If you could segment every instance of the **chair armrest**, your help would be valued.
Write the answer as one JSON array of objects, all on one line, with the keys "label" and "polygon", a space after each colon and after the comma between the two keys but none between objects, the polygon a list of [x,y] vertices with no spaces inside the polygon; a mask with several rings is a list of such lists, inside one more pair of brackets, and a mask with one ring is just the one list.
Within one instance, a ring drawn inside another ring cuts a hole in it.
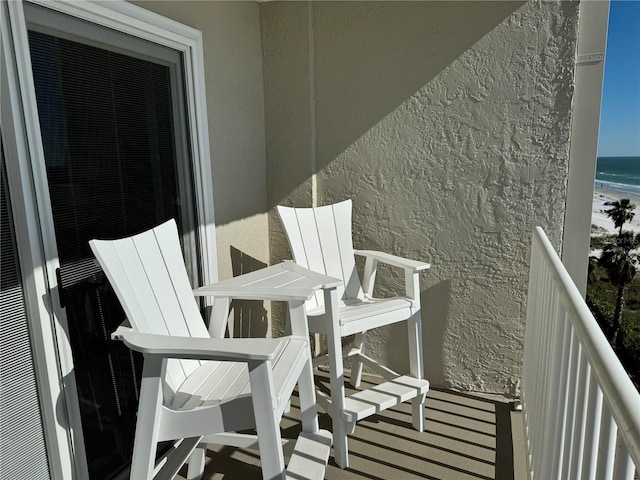
[{"label": "chair armrest", "polygon": [[421,262],[393,255],[383,252],[368,250],[355,250],[354,254],[370,258],[387,264],[416,272],[431,268],[429,263]]},{"label": "chair armrest", "polygon": [[113,335],[114,339],[121,340],[130,348],[149,356],[172,358],[227,361],[246,362],[274,360],[280,351],[292,337],[282,337],[275,339],[232,339],[189,337],[184,337],[143,333],[132,331],[124,331],[120,330]]},{"label": "chair armrest", "polygon": [[128,319],[124,318],[126,319],[120,325],[111,335],[111,339],[114,340],[121,340],[123,335],[130,332],[134,332],[133,328],[130,325]]},{"label": "chair armrest", "polygon": [[412,299],[414,306],[419,306],[419,284],[418,273],[423,270],[430,268],[430,264],[408,259],[382,252],[367,250],[354,250],[355,254],[366,257],[366,261],[362,284],[365,295],[372,297],[373,293],[378,262],[381,262],[404,269],[405,273],[405,286],[406,296]]}]

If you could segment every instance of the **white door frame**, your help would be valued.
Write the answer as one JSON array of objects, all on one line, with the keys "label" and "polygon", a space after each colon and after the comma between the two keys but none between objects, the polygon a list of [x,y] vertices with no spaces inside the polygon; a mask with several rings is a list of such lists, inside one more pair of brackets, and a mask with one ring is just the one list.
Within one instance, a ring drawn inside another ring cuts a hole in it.
[{"label": "white door frame", "polygon": [[[18,249],[28,302],[27,308],[34,347],[34,357],[51,473],[53,478],[87,478],[87,470],[77,398],[65,311],[59,304],[59,296],[49,294],[58,288],[55,272],[59,265],[36,102],[23,0],[1,3],[2,38],[2,130],[7,156],[7,174],[16,224]],[[210,157],[201,32],[121,0],[105,2],[58,0],[27,0],[32,3],[180,51],[183,59],[187,114],[195,192],[197,231],[201,251],[200,265],[204,283],[217,281],[217,268],[211,163]]]}]

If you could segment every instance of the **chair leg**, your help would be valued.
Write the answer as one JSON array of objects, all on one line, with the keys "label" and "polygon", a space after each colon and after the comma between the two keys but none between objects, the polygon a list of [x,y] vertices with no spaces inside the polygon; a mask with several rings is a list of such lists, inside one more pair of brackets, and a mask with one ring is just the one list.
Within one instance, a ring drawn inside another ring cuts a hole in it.
[{"label": "chair leg", "polygon": [[253,362],[248,365],[252,395],[252,399],[258,437],[259,450],[262,467],[262,474],[264,479],[285,479],[285,469],[279,420],[277,413],[271,362]]},{"label": "chair leg", "polygon": [[189,458],[188,465],[187,476],[187,480],[200,480],[202,477],[204,472],[206,453],[207,447],[205,443],[203,443],[198,445]]},{"label": "chair leg", "polygon": [[348,454],[348,447],[347,426],[344,421],[337,419],[333,419],[333,437],[334,459],[336,463],[341,469],[345,469],[349,467]]},{"label": "chair leg", "polygon": [[[308,351],[307,358],[303,369],[298,380],[302,426],[303,431],[316,434],[319,430],[316,402],[315,386],[313,375],[313,368],[310,349]],[[289,320],[288,324],[293,335],[305,338],[309,338],[309,333],[304,301],[289,301],[289,308],[288,312]]]},{"label": "chair leg", "polygon": [[[361,382],[363,366],[363,362],[356,356],[354,360],[352,360],[352,368],[350,380],[351,385],[355,388],[359,388]],[[362,331],[364,332],[357,333],[353,342],[353,348],[358,349],[360,353],[364,353],[365,344],[366,338],[366,331]]]},{"label": "chair leg", "polygon": [[159,416],[161,411],[163,394],[162,389],[162,381],[166,368],[166,359],[145,357],[144,361],[138,410],[130,478],[141,479],[151,479],[153,475],[159,430]]},{"label": "chair leg", "polygon": [[[419,309],[408,319],[408,333],[410,372],[413,376],[420,379],[424,378],[423,365],[422,337],[421,318],[421,312]],[[412,400],[412,424],[414,429],[421,432],[425,430],[425,412],[424,408],[425,396],[421,396]]]},{"label": "chair leg", "polygon": [[319,426],[316,402],[315,388],[311,358],[309,354],[309,358],[305,361],[305,366],[298,380],[299,396],[301,415],[302,431],[310,433],[319,433]]},{"label": "chair leg", "polygon": [[334,452],[334,458],[339,467],[344,469],[348,467],[348,453],[347,426],[343,420],[341,414],[345,406],[345,397],[344,374],[341,339],[337,324],[337,295],[334,289],[330,291],[325,291],[325,309],[331,304],[332,310],[330,318],[329,332],[327,336],[329,363],[331,398]]},{"label": "chair leg", "polygon": [[415,398],[411,401],[412,405],[412,425],[414,429],[420,432],[425,432],[425,408],[424,410],[425,395],[421,395]]}]

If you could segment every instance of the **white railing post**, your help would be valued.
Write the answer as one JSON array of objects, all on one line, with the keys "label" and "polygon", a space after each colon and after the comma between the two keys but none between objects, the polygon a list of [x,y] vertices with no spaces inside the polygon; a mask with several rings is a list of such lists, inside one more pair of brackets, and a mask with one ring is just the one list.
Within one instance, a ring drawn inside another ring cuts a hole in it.
[{"label": "white railing post", "polygon": [[603,403],[601,417],[601,426],[599,438],[599,446],[597,467],[596,474],[596,478],[601,479],[611,479],[613,476],[613,469],[614,465],[617,431],[617,427],[606,404],[607,403]]},{"label": "white railing post", "polygon": [[574,452],[574,445],[575,433],[574,426],[576,401],[577,401],[579,359],[580,355],[580,345],[574,330],[572,328],[571,345],[570,368],[568,386],[568,391],[566,403],[565,431],[564,449],[561,454],[562,457],[561,478],[569,478],[569,473],[571,458]]},{"label": "white railing post", "polygon": [[522,394],[529,475],[535,479],[582,478],[592,480],[618,478],[632,480],[640,468],[640,397],[542,230],[536,227],[532,242],[522,387]]},{"label": "white railing post", "polygon": [[626,447],[623,441],[619,437],[616,452],[613,473],[613,478],[617,480],[634,480],[634,465]]},{"label": "white railing post", "polygon": [[578,386],[576,394],[576,405],[574,419],[574,431],[573,452],[569,472],[569,478],[582,478],[582,465],[585,443],[585,431],[588,399],[587,395],[587,391],[590,381],[590,368],[582,350],[579,357]]},{"label": "white railing post", "polygon": [[[562,464],[566,433],[567,404],[569,397],[569,389],[570,367],[573,346],[571,325],[566,321],[566,315],[562,323],[564,327],[564,333],[562,346],[560,352],[562,359],[561,365],[557,366],[560,372],[559,381],[556,385],[557,391],[556,401],[551,406],[553,412],[555,412],[555,422],[550,426],[552,434],[547,442],[548,448],[552,448],[549,465],[550,470],[549,476],[543,478],[560,478]],[[548,386],[552,390],[554,386]]]},{"label": "white railing post", "polygon": [[598,439],[596,434],[600,429],[600,425],[602,409],[602,393],[598,386],[590,368],[589,370],[589,379],[588,402],[586,418],[585,437],[585,446],[583,458],[582,477],[586,480],[596,480],[596,467],[598,455]]}]

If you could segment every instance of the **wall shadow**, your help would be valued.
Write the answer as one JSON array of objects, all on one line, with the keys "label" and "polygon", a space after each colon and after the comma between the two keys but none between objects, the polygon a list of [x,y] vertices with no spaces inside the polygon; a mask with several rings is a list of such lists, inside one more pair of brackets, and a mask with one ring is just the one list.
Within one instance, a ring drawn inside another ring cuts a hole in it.
[{"label": "wall shadow", "polygon": [[316,44],[316,98],[318,150],[318,167],[322,168],[400,105],[405,102],[521,6],[523,2],[322,2],[314,3],[314,28]]},{"label": "wall shadow", "polygon": [[429,379],[432,385],[446,386],[444,343],[445,335],[448,327],[449,309],[451,298],[451,280],[445,280],[423,291],[421,295],[421,301],[423,324],[423,341],[424,357],[425,377]]},{"label": "wall shadow", "polygon": [[[420,296],[422,315],[422,323],[423,361],[425,376],[432,386],[447,387],[446,379],[444,349],[444,340],[448,325],[449,308],[451,293],[451,280],[445,280],[422,291]],[[407,343],[407,329],[406,322],[389,327],[389,337],[388,344],[396,346],[403,346],[404,348],[394,350],[389,359],[389,366],[399,372],[408,372],[409,361]]]},{"label": "wall shadow", "polygon": [[[501,2],[314,2],[310,14],[308,5],[297,2],[278,2],[261,5],[264,51],[266,141],[269,179],[269,207],[273,207],[301,188],[311,188],[305,184],[312,174],[313,153],[319,172],[398,107],[412,98],[417,92],[525,3],[524,2]],[[445,94],[455,96],[459,85],[449,85]],[[429,132],[416,132],[427,137]]]},{"label": "wall shadow", "polygon": [[[269,326],[268,313],[263,300],[251,300],[233,299],[230,304],[230,310],[233,314],[229,330],[230,336],[237,338],[266,338]],[[267,264],[262,262],[232,246],[230,248],[233,278],[234,277],[265,268]]]}]

